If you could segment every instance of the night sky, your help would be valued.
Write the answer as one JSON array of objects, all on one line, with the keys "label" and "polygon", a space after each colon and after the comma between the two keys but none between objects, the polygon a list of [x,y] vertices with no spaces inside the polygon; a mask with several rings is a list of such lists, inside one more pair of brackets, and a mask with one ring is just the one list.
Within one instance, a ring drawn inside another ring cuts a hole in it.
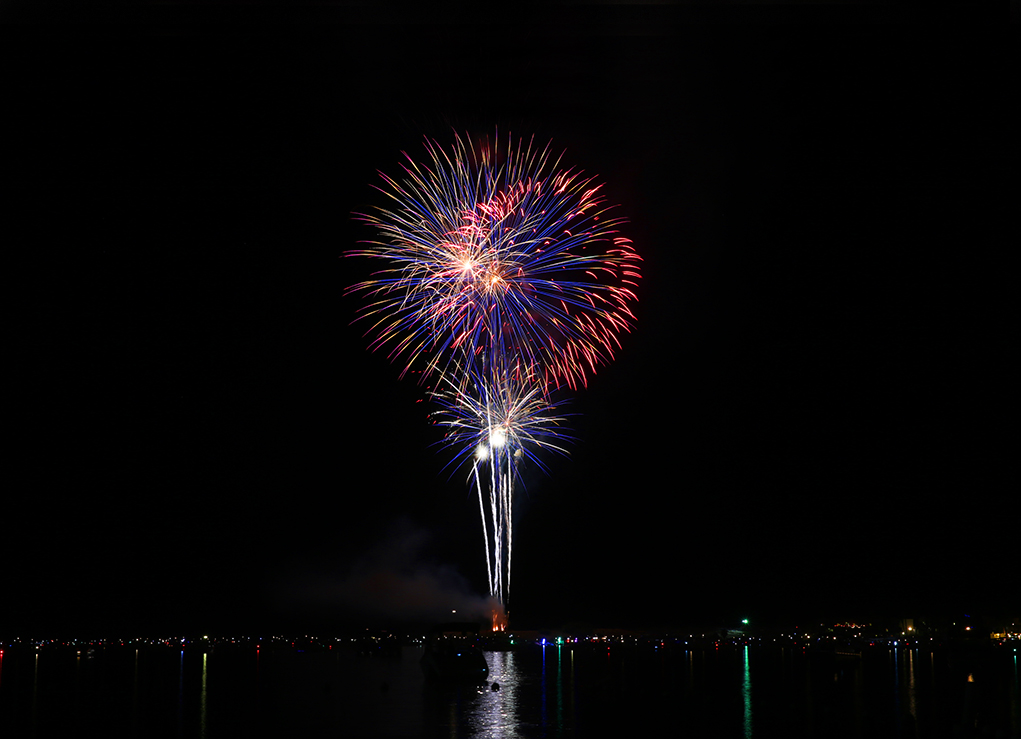
[{"label": "night sky", "polygon": [[1016,98],[990,81],[1005,65],[986,49],[951,44],[948,24],[919,33],[898,25],[750,25],[668,8],[562,7],[546,18],[407,17],[327,5],[241,23],[227,5],[218,12],[168,4],[115,24],[37,21],[3,29],[6,191],[3,224],[8,292],[7,474],[0,510],[3,549],[0,631],[8,634],[329,628],[337,624],[427,621],[481,600],[485,571],[478,506],[460,472],[451,477],[422,389],[369,344],[346,290],[373,266],[341,254],[372,234],[351,215],[380,203],[377,170],[396,174],[402,150],[421,159],[423,139],[506,132],[552,142],[569,163],[599,177],[644,260],[635,328],[568,408],[576,441],[568,458],[548,458],[549,474],[528,471],[516,510],[511,617],[519,626],[681,624],[824,614],[845,617],[1018,610],[1015,447],[1007,369],[1016,306],[1004,286],[1011,240],[1002,229],[1016,162],[1004,139]]}]

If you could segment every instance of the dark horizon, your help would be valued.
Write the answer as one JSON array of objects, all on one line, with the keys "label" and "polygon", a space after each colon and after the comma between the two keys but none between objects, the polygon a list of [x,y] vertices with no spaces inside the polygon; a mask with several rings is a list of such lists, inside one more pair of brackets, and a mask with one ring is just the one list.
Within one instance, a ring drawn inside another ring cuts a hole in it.
[{"label": "dark horizon", "polygon": [[462,618],[459,613],[428,620],[347,620],[266,623],[247,628],[209,623],[188,628],[117,629],[113,628],[8,630],[0,634],[0,645],[49,643],[58,647],[65,641],[107,643],[146,641],[157,647],[162,639],[185,638],[191,643],[207,638],[221,644],[237,638],[241,647],[250,639],[302,638],[315,640],[390,635],[398,637],[416,637],[477,624],[481,638],[529,635],[593,636],[603,634],[665,636],[691,635],[716,639],[762,639],[797,634],[817,636],[828,634],[858,638],[859,632],[867,638],[888,636],[892,638],[904,632],[904,623],[914,623],[908,638],[924,640],[930,646],[941,648],[962,646],[981,647],[994,644],[992,633],[1016,634],[1021,621],[1017,615],[996,613],[916,614],[911,616],[875,614],[854,618],[841,618],[831,614],[805,614],[759,618],[692,618],[663,622],[601,622],[583,619],[572,619],[560,622],[519,622],[513,618],[500,632],[492,632],[486,618]]},{"label": "dark horizon", "polygon": [[547,459],[550,474],[532,471],[516,504],[511,618],[544,627],[576,621],[614,625],[750,618],[978,613],[1015,616],[1021,611],[1015,548],[1018,505],[1009,465],[1008,318],[1015,313],[997,261],[978,257],[980,245],[1001,243],[1012,167],[1003,137],[1014,114],[995,49],[948,55],[939,32],[918,36],[891,26],[735,26],[644,10],[592,13],[561,37],[545,26],[522,32],[492,61],[493,41],[468,40],[430,21],[338,20],[326,26],[244,27],[231,35],[215,24],[92,26],[3,30],[10,143],[5,172],[17,189],[3,233],[17,259],[11,469],[0,513],[5,572],[0,594],[0,631],[151,630],[386,620],[484,601],[485,567],[477,501],[437,445],[422,387],[369,345],[348,289],[372,267],[344,254],[368,233],[351,215],[380,204],[377,172],[396,174],[402,151],[421,160],[425,135],[448,147],[453,133],[534,135],[604,183],[644,261],[634,330],[621,336],[622,348],[570,401],[571,455]]}]

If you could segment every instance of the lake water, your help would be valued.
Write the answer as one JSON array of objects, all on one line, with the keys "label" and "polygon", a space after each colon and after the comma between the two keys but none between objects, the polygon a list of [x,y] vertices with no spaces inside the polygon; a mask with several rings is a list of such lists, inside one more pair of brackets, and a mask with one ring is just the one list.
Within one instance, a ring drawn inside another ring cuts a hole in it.
[{"label": "lake water", "polygon": [[485,653],[491,670],[487,686],[427,682],[419,666],[422,647],[404,647],[375,656],[343,648],[320,651],[229,649],[210,651],[120,647],[101,648],[91,657],[70,651],[9,650],[0,659],[0,737],[456,737],[690,736],[695,737],[1020,737],[1021,723],[1017,654],[1003,649],[964,653],[879,649],[857,658],[820,654],[796,648],[741,646],[701,649],[577,645],[549,646]]}]

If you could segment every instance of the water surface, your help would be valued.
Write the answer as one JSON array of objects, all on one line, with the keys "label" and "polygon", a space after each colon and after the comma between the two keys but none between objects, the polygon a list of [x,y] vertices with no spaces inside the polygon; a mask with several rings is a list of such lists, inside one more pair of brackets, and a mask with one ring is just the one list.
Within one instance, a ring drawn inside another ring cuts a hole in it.
[{"label": "water surface", "polygon": [[213,651],[118,647],[99,648],[93,656],[67,651],[11,651],[0,658],[0,735],[7,737],[93,736],[116,737],[557,737],[686,735],[701,737],[1021,737],[1017,654],[1000,651],[964,653],[885,649],[865,652],[861,658],[846,658],[793,648],[748,646],[702,649],[576,645],[530,646],[512,651],[486,653],[491,673],[485,685],[427,682],[419,666],[422,647],[404,647],[387,654],[366,655],[341,644],[335,649],[310,651],[231,649]]}]

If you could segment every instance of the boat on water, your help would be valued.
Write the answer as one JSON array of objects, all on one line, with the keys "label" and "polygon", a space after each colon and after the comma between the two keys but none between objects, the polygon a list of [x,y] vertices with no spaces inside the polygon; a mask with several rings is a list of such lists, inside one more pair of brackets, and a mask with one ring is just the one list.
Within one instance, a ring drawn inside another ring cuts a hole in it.
[{"label": "boat on water", "polygon": [[459,680],[485,682],[489,673],[488,664],[483,653],[477,645],[455,641],[439,642],[427,646],[421,661],[422,669],[428,678],[443,680]]},{"label": "boat on water", "polygon": [[471,624],[458,624],[456,629],[453,624],[436,628],[428,639],[420,663],[427,678],[441,680],[485,682],[489,674],[488,664],[478,642],[478,626]]}]

